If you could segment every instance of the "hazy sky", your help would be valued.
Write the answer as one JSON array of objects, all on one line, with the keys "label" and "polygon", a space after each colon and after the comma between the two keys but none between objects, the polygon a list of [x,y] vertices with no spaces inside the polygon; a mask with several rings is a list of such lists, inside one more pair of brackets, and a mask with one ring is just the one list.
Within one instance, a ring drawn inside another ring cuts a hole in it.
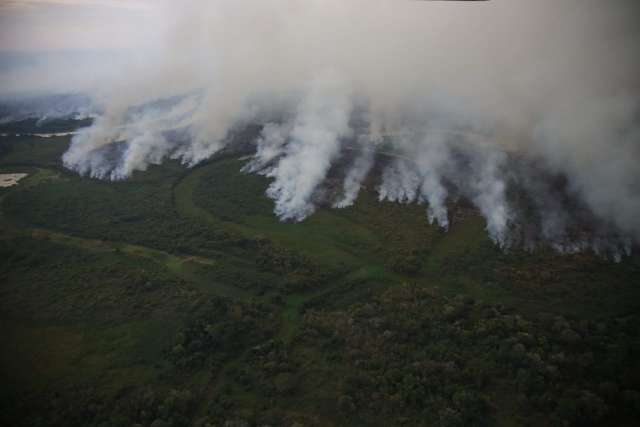
[{"label": "hazy sky", "polygon": [[110,49],[139,47],[148,44],[154,37],[155,25],[145,25],[145,22],[157,22],[157,13],[161,1],[145,0],[0,0],[0,50],[46,50],[69,49]]},{"label": "hazy sky", "polygon": [[[486,2],[430,2],[397,0],[0,0],[0,49],[29,51],[127,48],[117,52],[32,55],[39,60],[21,63],[0,74],[0,92],[13,96],[32,93],[87,93],[104,112],[94,125],[76,137],[64,158],[66,167],[104,178],[121,179],[171,156],[193,165],[222,149],[232,128],[249,120],[287,119],[272,135],[281,155],[269,195],[276,200],[276,212],[283,218],[301,218],[313,210],[313,194],[340,152],[340,142],[351,133],[350,116],[357,100],[367,99],[370,132],[408,130],[413,136],[427,125],[483,130],[501,153],[504,145],[543,158],[553,173],[565,173],[574,192],[580,193],[597,216],[640,241],[639,144],[640,91],[639,0],[494,0]],[[411,150],[427,159],[423,164],[430,205],[444,205],[442,180],[471,182],[468,193],[484,212],[498,241],[510,219],[498,162],[501,156],[478,157],[478,175],[447,176],[452,161],[447,144],[411,139]],[[178,146],[162,135],[164,129],[189,129],[188,142]],[[155,101],[178,96],[182,101],[165,112]],[[110,144],[127,141],[120,158],[112,159]]]}]

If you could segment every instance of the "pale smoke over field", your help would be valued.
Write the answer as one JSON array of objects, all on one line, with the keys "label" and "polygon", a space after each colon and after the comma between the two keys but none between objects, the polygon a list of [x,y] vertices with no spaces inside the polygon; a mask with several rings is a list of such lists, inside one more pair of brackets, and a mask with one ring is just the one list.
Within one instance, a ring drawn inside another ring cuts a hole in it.
[{"label": "pale smoke over field", "polygon": [[[171,157],[193,166],[224,148],[231,130],[256,122],[264,124],[255,157],[245,169],[274,178],[266,193],[275,201],[275,214],[285,220],[302,220],[315,210],[315,196],[335,161],[346,153],[351,156],[341,190],[332,203],[336,208],[352,205],[375,160],[370,150],[384,150],[396,156],[383,172],[378,188],[380,199],[425,203],[428,219],[446,229],[451,224],[447,205],[456,197],[465,197],[484,215],[491,238],[503,247],[521,239],[532,245],[547,242],[564,251],[589,245],[614,253],[640,239],[640,53],[639,8],[633,0],[495,0],[488,2],[435,2],[355,0],[167,1],[154,9],[158,30],[156,46],[136,56],[135,65],[111,74],[91,88],[105,112],[95,125],[78,135],[63,159],[67,167],[98,178],[121,179]],[[521,210],[509,198],[510,184],[525,190],[538,225],[534,236],[527,232]],[[595,234],[604,238],[585,237],[572,224],[573,211],[588,211]],[[561,192],[536,177],[540,170],[552,180],[561,175],[567,180]],[[514,170],[514,157],[535,160],[536,168]],[[178,129],[185,138],[170,138],[168,131]]]}]

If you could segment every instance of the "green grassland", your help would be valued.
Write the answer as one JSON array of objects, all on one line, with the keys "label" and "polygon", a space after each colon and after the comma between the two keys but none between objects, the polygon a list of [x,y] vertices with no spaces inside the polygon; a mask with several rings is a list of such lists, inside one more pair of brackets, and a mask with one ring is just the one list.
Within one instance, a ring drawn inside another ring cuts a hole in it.
[{"label": "green grassland", "polygon": [[423,206],[377,202],[373,176],[355,206],[339,210],[323,208],[302,223],[281,223],[272,215],[273,203],[264,195],[269,179],[239,172],[244,162],[229,153],[189,169],[170,161],[120,182],[106,182],[78,176],[62,168],[60,157],[70,142],[68,137],[41,138],[0,137],[0,173],[25,172],[30,175],[14,187],[0,189],[0,317],[3,345],[0,349],[1,421],[3,425],[124,426],[312,425],[321,426],[612,425],[635,425],[640,417],[640,259],[636,254],[616,264],[589,254],[559,255],[547,250],[501,252],[487,237],[481,216],[463,202],[450,206],[454,221],[448,233],[428,224]]}]

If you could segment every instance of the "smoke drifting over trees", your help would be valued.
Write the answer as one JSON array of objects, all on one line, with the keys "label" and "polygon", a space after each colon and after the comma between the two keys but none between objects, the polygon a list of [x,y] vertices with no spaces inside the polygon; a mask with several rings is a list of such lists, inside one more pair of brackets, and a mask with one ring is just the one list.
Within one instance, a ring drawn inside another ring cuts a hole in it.
[{"label": "smoke drifting over trees", "polygon": [[[378,191],[380,200],[425,203],[428,219],[446,229],[450,223],[447,204],[459,197],[469,199],[485,217],[491,238],[500,245],[549,243],[561,251],[590,248],[619,255],[640,240],[640,100],[639,7],[632,1],[562,0],[496,0],[489,2],[451,2],[295,0],[161,2],[153,13],[158,28],[155,46],[142,52],[122,54],[120,68],[94,58],[76,82],[51,78],[39,89],[60,92],[74,90],[74,84],[91,95],[102,112],[91,127],[78,134],[63,159],[66,167],[97,178],[122,179],[171,157],[192,166],[224,148],[231,130],[253,122],[264,125],[247,171],[263,173],[274,178],[266,193],[275,203],[275,214],[284,220],[303,220],[315,210],[314,197],[335,161],[349,151],[342,192],[332,204],[338,209],[351,205],[375,161],[373,151],[383,150],[396,156],[382,171]],[[3,88],[37,86],[37,69],[27,73],[2,77]],[[96,82],[87,76],[99,68],[105,77]],[[589,223],[588,238],[579,222]],[[525,195],[509,195],[514,187]]]}]

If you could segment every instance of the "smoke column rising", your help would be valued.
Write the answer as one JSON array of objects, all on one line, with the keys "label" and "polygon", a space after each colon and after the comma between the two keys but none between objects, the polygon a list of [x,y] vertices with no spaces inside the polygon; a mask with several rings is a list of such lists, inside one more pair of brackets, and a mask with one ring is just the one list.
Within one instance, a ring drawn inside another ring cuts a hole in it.
[{"label": "smoke column rising", "polygon": [[[139,52],[124,72],[114,72],[99,81],[83,80],[82,88],[94,96],[104,113],[93,126],[76,136],[63,162],[78,173],[109,179],[123,179],[167,158],[177,158],[187,165],[194,165],[224,148],[233,129],[252,122],[264,124],[255,157],[244,170],[263,173],[274,179],[266,192],[275,202],[275,214],[284,220],[303,220],[315,210],[314,195],[333,164],[355,141],[362,146],[346,173],[341,194],[333,203],[336,208],[352,205],[374,161],[371,150],[378,149],[382,137],[396,157],[383,172],[378,194],[381,200],[426,203],[427,218],[446,229],[450,225],[447,204],[453,195],[468,198],[486,218],[488,232],[497,244],[507,247],[522,226],[517,207],[509,200],[509,184],[517,181],[537,207],[540,225],[537,239],[563,248],[598,245],[579,236],[569,245],[572,216],[561,201],[544,202],[551,197],[535,176],[513,178],[512,156],[532,158],[547,175],[566,177],[566,191],[577,206],[592,213],[600,234],[619,236],[619,242],[640,241],[640,102],[639,5],[632,1],[564,0],[495,0],[488,2],[448,2],[303,0],[224,1],[193,1],[156,3],[153,15],[157,23],[156,43]],[[64,91],[68,82],[48,80],[48,88]],[[166,134],[176,130],[188,136],[177,141]],[[366,109],[362,123],[354,123],[359,112]]]}]

